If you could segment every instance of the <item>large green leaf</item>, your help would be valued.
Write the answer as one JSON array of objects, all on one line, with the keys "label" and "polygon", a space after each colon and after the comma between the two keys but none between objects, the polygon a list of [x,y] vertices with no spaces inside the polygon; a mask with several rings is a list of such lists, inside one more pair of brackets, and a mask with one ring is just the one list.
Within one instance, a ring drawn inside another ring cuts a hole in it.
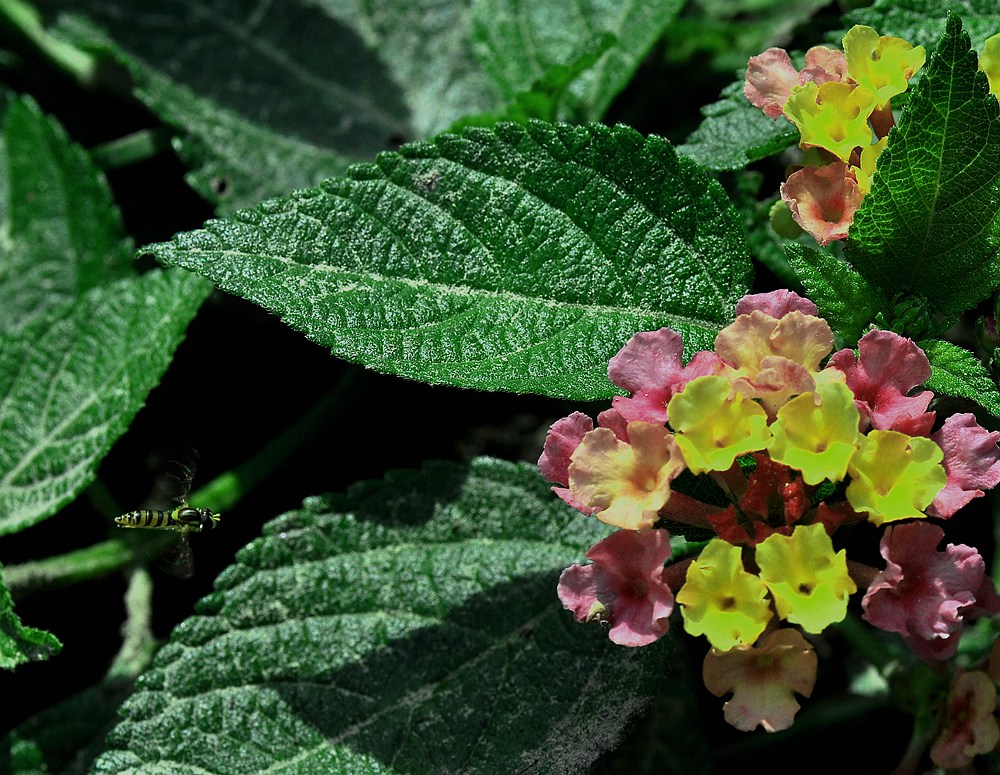
[{"label": "large green leaf", "polygon": [[5,239],[0,257],[0,483],[0,535],[15,532],[54,513],[90,482],[99,462],[128,425],[168,365],[183,332],[211,287],[201,279],[182,273],[155,271],[139,278],[130,266],[131,247],[124,239],[106,184],[81,151],[29,101],[14,101],[6,113],[0,173],[11,201],[5,203]]},{"label": "large green leaf", "polygon": [[750,268],[740,220],[719,185],[657,137],[644,138],[626,127],[552,125],[534,121],[527,126],[503,124],[494,131],[475,129],[380,156],[376,164],[355,168],[350,176],[266,205],[146,248],[162,262],[200,272],[224,289],[260,304],[341,357],[387,372],[433,383],[588,399],[614,394],[605,374],[609,358],[637,331],[669,326],[683,333],[689,353],[710,347],[716,332],[731,319],[735,303],[746,291]]},{"label": "large green leaf", "polygon": [[579,773],[620,740],[630,718],[645,707],[664,664],[666,642],[642,649],[613,647],[600,627],[578,626],[554,594],[559,571],[606,533],[606,527],[569,509],[550,493],[533,467],[480,458],[467,466],[431,463],[421,472],[396,472],[385,481],[361,484],[344,496],[316,498],[266,526],[264,537],[244,548],[193,617],[179,626],[123,709],[123,720],[109,738],[112,749],[98,761],[95,772],[250,773],[264,772],[337,773]]},{"label": "large green leaf", "polygon": [[946,313],[971,308],[1000,284],[1000,260],[994,226],[1000,212],[1000,118],[995,97],[989,94],[986,76],[977,71],[978,59],[957,16],[950,16],[946,34],[939,43],[889,139],[870,193],[866,196],[850,230],[847,257],[857,270],[888,296],[912,292],[928,298]]},{"label": "large green leaf", "polygon": [[622,0],[612,3],[602,0],[584,0],[572,3],[556,0],[526,3],[519,0],[472,0],[476,47],[486,69],[499,85],[506,99],[510,100],[540,79],[553,66],[569,63],[582,54],[580,46],[599,33],[611,33],[618,43],[590,70],[572,84],[570,91],[575,99],[561,119],[600,120],[613,99],[626,84],[639,64],[682,6],[682,0]]},{"label": "large green leaf", "polygon": [[[444,130],[464,116],[499,112],[515,93],[526,90],[551,67],[572,63],[600,31],[612,31],[618,41],[574,91],[574,115],[597,118],[627,81],[644,54],[673,15],[680,1],[566,4],[561,0],[521,3],[474,3],[470,0],[321,0],[293,0],[262,5],[251,0],[149,0],[139,9],[129,0],[38,0],[50,22],[61,12],[85,14],[90,18],[62,16],[57,31],[80,46],[102,48],[128,66],[139,98],[178,132],[176,147],[192,171],[188,180],[200,193],[229,211],[341,174],[352,161],[366,161],[406,140],[424,138]],[[547,26],[552,19],[573,23],[557,30]]]},{"label": "large green leaf", "polygon": [[915,45],[922,45],[931,50],[945,32],[947,15],[950,10],[959,15],[978,52],[986,39],[1000,31],[1000,8],[994,0],[877,0],[871,7],[855,9],[846,15],[846,28],[858,23],[875,28],[880,34],[900,37]]},{"label": "large green leaf", "polygon": [[0,334],[13,334],[91,288],[119,277],[133,275],[131,242],[125,238],[120,218],[104,179],[91,164],[85,150],[70,142],[59,124],[43,116],[33,101],[13,100],[4,115],[2,146],[0,150],[0,176],[4,181],[2,209],[6,217],[8,235],[0,250],[0,287],[4,293],[0,311]]}]

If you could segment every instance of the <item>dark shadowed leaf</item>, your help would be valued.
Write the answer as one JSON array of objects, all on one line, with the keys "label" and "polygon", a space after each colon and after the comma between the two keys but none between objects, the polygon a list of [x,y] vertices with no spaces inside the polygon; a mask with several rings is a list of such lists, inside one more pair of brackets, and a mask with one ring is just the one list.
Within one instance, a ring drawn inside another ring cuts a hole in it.
[{"label": "dark shadowed leaf", "polygon": [[612,646],[601,628],[576,625],[554,594],[559,571],[606,533],[606,527],[569,509],[550,493],[533,467],[480,458],[467,466],[429,464],[422,472],[396,472],[382,482],[363,483],[342,496],[309,499],[303,508],[269,523],[262,538],[246,547],[193,617],[179,627],[122,711],[124,719],[110,737],[111,750],[98,761],[96,772],[251,773],[274,771],[336,773],[580,773],[620,740],[630,718],[647,707],[670,643],[635,650]]}]

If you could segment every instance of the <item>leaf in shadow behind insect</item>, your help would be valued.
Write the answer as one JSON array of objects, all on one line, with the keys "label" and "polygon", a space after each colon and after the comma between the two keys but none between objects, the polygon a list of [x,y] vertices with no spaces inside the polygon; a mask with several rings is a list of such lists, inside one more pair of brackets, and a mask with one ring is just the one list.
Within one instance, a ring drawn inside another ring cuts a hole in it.
[{"label": "leaf in shadow behind insect", "polygon": [[193,575],[193,558],[188,538],[189,533],[215,527],[221,516],[207,508],[197,509],[187,503],[199,457],[196,450],[182,447],[162,450],[154,455],[152,461],[155,477],[152,491],[138,509],[126,513],[116,518],[116,524],[121,527],[171,531],[177,533],[176,539],[156,559],[157,565],[168,574],[185,579]]}]

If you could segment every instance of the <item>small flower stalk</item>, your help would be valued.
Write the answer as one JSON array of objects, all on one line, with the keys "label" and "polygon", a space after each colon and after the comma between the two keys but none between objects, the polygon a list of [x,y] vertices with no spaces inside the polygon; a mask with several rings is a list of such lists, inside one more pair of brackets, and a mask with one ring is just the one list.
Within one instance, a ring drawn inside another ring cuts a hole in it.
[{"label": "small flower stalk", "polygon": [[[686,633],[706,637],[710,650],[704,664],[705,687],[718,696],[731,695],[723,714],[737,729],[774,731],[790,727],[799,706],[795,696],[809,697],[816,679],[817,656],[808,638],[843,620],[853,597],[869,624],[900,637],[919,660],[938,665],[954,656],[965,626],[974,618],[1000,612],[1000,602],[979,552],[969,545],[943,544],[944,530],[927,519],[944,520],[1000,482],[1000,434],[983,429],[969,413],[940,419],[931,405],[934,393],[921,387],[931,377],[928,359],[915,343],[890,331],[869,331],[854,349],[835,352],[833,333],[812,302],[786,290],[743,297],[733,322],[717,335],[714,351],[701,351],[684,364],[681,335],[668,329],[636,334],[609,363],[609,379],[625,390],[596,421],[577,412],[553,424],[538,465],[565,503],[618,529],[586,552],[589,563],[570,565],[558,580],[559,599],[579,622],[604,622],[612,641],[623,646],[646,646],[667,633],[674,608]],[[849,560],[838,532],[867,521],[881,534],[882,569]],[[942,761],[959,761],[963,751],[980,749],[993,733],[984,724],[969,730],[955,722],[955,732],[940,746]],[[669,534],[694,529],[716,536],[674,561]],[[903,81],[868,76],[873,99],[885,105]],[[986,704],[988,690],[957,687],[954,703]],[[903,62],[923,61],[904,47],[867,41]],[[839,58],[819,51],[810,58],[843,75]],[[823,83],[839,84],[828,69],[812,73]],[[691,489],[692,476],[708,479],[713,486]],[[698,499],[680,490],[717,493]],[[759,87],[775,105],[777,90]]]}]

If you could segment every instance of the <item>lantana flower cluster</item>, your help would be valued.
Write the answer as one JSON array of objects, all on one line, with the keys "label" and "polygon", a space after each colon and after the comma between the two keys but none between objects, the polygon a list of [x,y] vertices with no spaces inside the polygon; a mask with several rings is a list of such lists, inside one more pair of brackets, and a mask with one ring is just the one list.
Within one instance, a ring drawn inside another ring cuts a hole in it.
[{"label": "lantana flower cluster", "polygon": [[[565,503],[618,529],[586,552],[590,564],[573,564],[561,574],[557,594],[578,621],[604,621],[613,642],[632,647],[650,644],[665,634],[676,603],[688,634],[706,637],[712,649],[704,663],[705,686],[716,695],[734,693],[725,707],[725,719],[742,730],[788,728],[799,706],[793,694],[811,694],[818,660],[803,632],[817,634],[845,617],[849,596],[862,589],[864,618],[877,627],[900,634],[918,655],[929,662],[953,656],[964,624],[972,617],[1000,611],[1000,601],[975,547],[950,544],[939,550],[944,531],[925,517],[946,519],[1000,481],[1000,433],[985,431],[971,414],[955,414],[941,422],[929,407],[933,392],[917,389],[931,377],[927,357],[914,342],[889,331],[871,330],[852,348],[833,353],[834,334],[813,303],[787,290],[744,297],[737,305],[735,321],[717,335],[713,351],[701,351],[684,364],[681,335],[667,328],[635,335],[609,363],[608,378],[625,391],[596,421],[578,411],[552,425],[538,465]],[[865,520],[885,528],[881,544],[883,570],[850,561],[832,538],[840,527]],[[696,555],[672,563],[669,526],[702,528],[715,534]],[[712,479],[717,502],[698,499],[674,487],[682,473]]]},{"label": "lantana flower cluster", "polygon": [[895,124],[890,100],[906,91],[909,80],[925,63],[925,50],[896,37],[880,36],[873,28],[856,25],[843,37],[843,51],[819,45],[806,51],[803,69],[796,69],[785,49],[772,48],[748,60],[743,94],[773,120],[784,114],[798,129],[804,154],[801,166],[794,169],[780,188],[781,196],[797,224],[824,246],[835,240],[845,239],[857,208],[870,189],[878,157],[886,147],[889,129]]}]

